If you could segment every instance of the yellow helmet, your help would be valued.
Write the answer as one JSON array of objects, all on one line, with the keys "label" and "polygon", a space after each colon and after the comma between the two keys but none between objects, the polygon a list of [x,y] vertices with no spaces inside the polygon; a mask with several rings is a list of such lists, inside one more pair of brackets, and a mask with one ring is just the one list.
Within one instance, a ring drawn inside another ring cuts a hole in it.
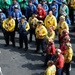
[{"label": "yellow helmet", "polygon": [[60,20],[61,18],[64,22],[65,20],[65,16],[60,16]]}]

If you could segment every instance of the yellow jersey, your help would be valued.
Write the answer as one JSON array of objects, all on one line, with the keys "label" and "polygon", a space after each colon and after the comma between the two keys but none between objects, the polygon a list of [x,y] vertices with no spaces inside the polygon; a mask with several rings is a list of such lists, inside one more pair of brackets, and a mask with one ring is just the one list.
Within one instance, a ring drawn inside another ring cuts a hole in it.
[{"label": "yellow jersey", "polygon": [[56,66],[54,65],[50,66],[49,66],[46,70],[44,75],[56,75]]},{"label": "yellow jersey", "polygon": [[50,27],[54,27],[53,28],[55,31],[57,27],[57,21],[55,17],[55,16],[52,15],[51,17],[48,15],[47,15],[44,21],[45,26],[48,30]]},{"label": "yellow jersey", "polygon": [[6,31],[11,32],[15,30],[15,20],[13,19],[8,19],[8,18],[4,20],[3,23],[2,27],[6,30]]}]

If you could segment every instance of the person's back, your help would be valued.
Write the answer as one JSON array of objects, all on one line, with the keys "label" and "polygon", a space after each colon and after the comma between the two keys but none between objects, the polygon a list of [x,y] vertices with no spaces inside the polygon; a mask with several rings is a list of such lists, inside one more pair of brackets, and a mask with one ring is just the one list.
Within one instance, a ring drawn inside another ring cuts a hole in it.
[{"label": "person's back", "polygon": [[15,20],[14,19],[10,19],[8,18],[3,21],[3,25],[2,25],[4,29],[8,32],[13,32],[15,28]]},{"label": "person's back", "polygon": [[60,15],[69,15],[69,9],[65,2],[64,1],[60,7],[59,11]]},{"label": "person's back", "polygon": [[53,65],[49,67],[46,69],[45,75],[55,75],[56,73],[56,69],[55,65]]},{"label": "person's back", "polygon": [[62,34],[62,32],[64,29],[69,30],[68,24],[66,23],[65,18],[64,16],[60,16],[60,19],[58,25],[58,33],[61,34]]},{"label": "person's back", "polygon": [[10,12],[9,13],[13,11],[14,11],[14,7],[15,5],[18,6],[18,7],[20,11],[20,6],[18,2],[15,0],[13,0],[13,2],[10,6],[9,10]]},{"label": "person's back", "polygon": [[33,15],[31,14],[35,14],[36,12],[36,6],[31,2],[33,1],[29,2],[29,4],[26,8],[25,15],[27,19]]},{"label": "person's back", "polygon": [[70,43],[66,43],[66,49],[67,49],[65,54],[64,55],[65,62],[63,71],[65,71],[66,75],[71,75],[71,74],[70,71],[71,73],[70,67],[71,69],[71,63],[73,55],[73,51],[72,46]]},{"label": "person's back", "polygon": [[47,15],[48,13],[49,8],[48,5],[45,0],[42,1],[42,6],[46,12]]},{"label": "person's back", "polygon": [[45,26],[48,30],[49,27],[53,27],[53,30],[56,30],[57,24],[57,22],[55,16],[54,17],[51,10],[49,13],[49,15],[47,15],[44,21],[45,25]]},{"label": "person's back", "polygon": [[48,60],[47,66],[48,64],[48,68],[46,70],[44,75],[56,75],[56,66],[52,63],[54,63],[51,59],[49,62]]},{"label": "person's back", "polygon": [[48,35],[47,33],[46,37],[48,41],[51,39],[53,39],[54,41],[55,37],[55,33],[53,29],[53,27],[50,27],[48,30]]},{"label": "person's back", "polygon": [[[72,47],[69,47],[66,51],[65,55],[64,53],[65,62],[67,63],[71,62],[73,54],[73,50]],[[70,43],[66,43],[69,44],[70,46]]]},{"label": "person's back", "polygon": [[39,5],[38,3],[37,12],[36,14],[38,19],[40,20],[44,20],[44,19],[46,16],[46,12],[40,3]]}]

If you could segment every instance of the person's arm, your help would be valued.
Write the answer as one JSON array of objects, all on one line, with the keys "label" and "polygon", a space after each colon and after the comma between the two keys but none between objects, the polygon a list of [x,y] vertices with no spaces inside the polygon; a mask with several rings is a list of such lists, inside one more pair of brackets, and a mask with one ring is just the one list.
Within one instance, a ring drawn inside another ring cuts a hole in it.
[{"label": "person's arm", "polygon": [[26,30],[27,32],[30,28],[29,23],[27,23],[26,26]]},{"label": "person's arm", "polygon": [[57,21],[55,17],[54,18],[54,22],[53,27],[55,31],[57,27]]},{"label": "person's arm", "polygon": [[4,13],[3,15],[3,20],[7,19],[6,18],[6,15]]},{"label": "person's arm", "polygon": [[51,52],[50,52],[52,55],[55,54],[56,50],[55,51],[55,46],[53,44],[51,47]]},{"label": "person's arm", "polygon": [[67,15],[69,15],[69,9],[67,5],[65,12],[66,10]]},{"label": "person's arm", "polygon": [[5,30],[6,20],[6,18],[3,22],[2,26]]},{"label": "person's arm", "polygon": [[59,6],[58,8],[58,3],[56,6],[56,10],[58,13]]},{"label": "person's arm", "polygon": [[42,18],[45,18],[46,14],[46,12],[43,8],[42,10],[43,12]]},{"label": "person's arm", "polygon": [[72,59],[73,54],[73,50],[71,49],[69,49],[68,54],[67,62],[68,61],[69,63]]},{"label": "person's arm", "polygon": [[21,11],[20,5],[21,4],[17,3],[19,11],[20,9]]},{"label": "person's arm", "polygon": [[66,19],[67,24],[70,26],[71,24],[70,18],[68,16]]},{"label": "person's arm", "polygon": [[50,37],[48,38],[50,39],[54,39],[55,37],[55,32],[53,30],[52,33]]},{"label": "person's arm", "polygon": [[37,9],[35,5],[34,6],[34,13],[36,14]]},{"label": "person's arm", "polygon": [[46,39],[49,40],[49,37],[47,32]]},{"label": "person's arm", "polygon": [[57,20],[58,17],[58,13],[59,12],[55,11],[55,16]]},{"label": "person's arm", "polygon": [[62,13],[62,5],[61,5],[58,12],[59,12],[60,16]]},{"label": "person's arm", "polygon": [[46,5],[46,12],[48,12],[49,8],[47,4]]},{"label": "person's arm", "polygon": [[9,13],[13,11],[13,5],[10,5],[9,9]]},{"label": "person's arm", "polygon": [[65,23],[65,29],[68,30],[69,30],[69,27],[67,23]]},{"label": "person's arm", "polygon": [[48,16],[47,15],[44,21],[45,26],[46,28],[47,22]]},{"label": "person's arm", "polygon": [[57,0],[57,3],[61,5],[62,3],[62,1],[61,0]]}]

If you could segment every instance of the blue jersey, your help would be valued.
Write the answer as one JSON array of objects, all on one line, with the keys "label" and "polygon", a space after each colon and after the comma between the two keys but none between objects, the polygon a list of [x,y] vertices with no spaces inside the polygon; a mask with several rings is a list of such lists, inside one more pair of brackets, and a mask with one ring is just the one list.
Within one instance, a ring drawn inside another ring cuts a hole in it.
[{"label": "blue jersey", "polygon": [[20,22],[19,29],[19,34],[23,35],[27,35],[26,26],[28,22],[26,20],[23,24],[21,23]]},{"label": "blue jersey", "polygon": [[22,16],[22,12],[19,10],[15,11],[11,11],[13,12],[11,14],[13,18],[19,18],[18,22],[20,22],[20,20]]},{"label": "blue jersey", "polygon": [[15,11],[14,10],[14,6],[18,6],[19,11],[20,10],[20,6],[18,2],[16,4],[12,4],[10,7],[9,12]]},{"label": "blue jersey", "polygon": [[36,8],[36,7],[33,3],[32,5],[28,5],[26,9],[25,16],[28,18],[32,16],[32,14],[35,14],[37,9]]},{"label": "blue jersey", "polygon": [[5,19],[6,19],[6,15],[3,13],[1,13],[0,16],[0,29],[2,26],[2,24]]}]

